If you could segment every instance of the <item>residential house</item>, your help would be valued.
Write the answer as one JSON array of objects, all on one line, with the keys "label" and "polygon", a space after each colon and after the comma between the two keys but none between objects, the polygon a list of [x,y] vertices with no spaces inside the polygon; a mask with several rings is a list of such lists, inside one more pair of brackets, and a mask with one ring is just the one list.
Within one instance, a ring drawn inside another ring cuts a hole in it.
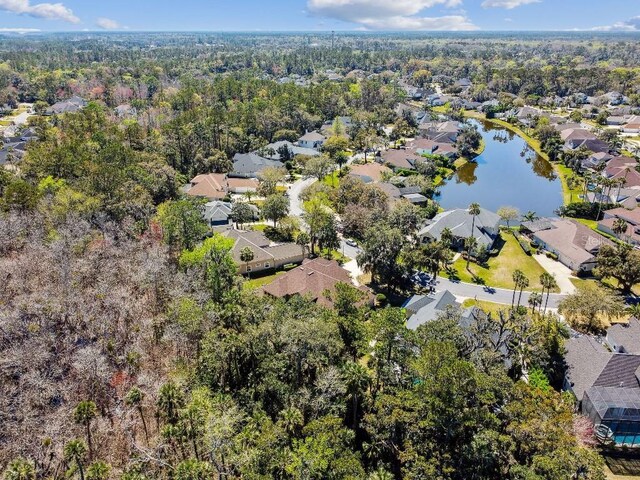
[{"label": "residential house", "polygon": [[297,146],[308,149],[316,150],[316,151],[320,150],[327,138],[322,134],[316,131],[307,132],[297,140]]},{"label": "residential house", "polygon": [[233,178],[223,174],[210,173],[198,175],[191,180],[189,184],[184,187],[183,191],[188,195],[198,197],[206,198],[211,201],[223,199],[231,194],[242,194],[248,192],[255,192],[260,184],[257,180],[249,178]]},{"label": "residential house", "polygon": [[620,157],[615,157],[609,161],[604,171],[605,176],[610,179],[620,179],[625,187],[630,188],[640,188],[640,173],[636,169],[638,162],[634,159],[629,157],[619,156]]},{"label": "residential house", "polygon": [[[232,212],[233,203],[216,200],[205,204],[203,214],[203,218],[210,227],[222,227],[232,225],[233,221]],[[256,206],[249,204],[249,208],[251,209],[253,216],[253,222],[259,219],[259,212]]]},{"label": "residential house", "polygon": [[[305,257],[301,246],[294,243],[284,243],[280,244],[272,242],[264,236],[263,232],[253,231],[246,231],[232,229],[222,232],[223,235],[236,241],[230,253],[242,274],[247,274],[278,269],[290,264],[298,264],[302,263]],[[241,253],[245,248],[249,248],[252,252],[254,257],[250,262],[242,262]]]},{"label": "residential house", "polygon": [[410,149],[388,149],[381,154],[380,159],[381,162],[390,166],[393,170],[404,169],[409,169],[407,170],[415,169],[416,162],[424,161],[425,159]]},{"label": "residential house", "polygon": [[454,242],[458,247],[462,247],[466,238],[473,236],[477,241],[479,247],[484,247],[491,248],[499,235],[500,217],[495,213],[481,207],[480,212],[475,218],[465,209],[459,209],[442,212],[429,221],[425,227],[421,229],[418,235],[423,243],[434,241],[440,241],[443,230],[449,229],[454,237]]},{"label": "residential house", "polygon": [[598,202],[598,203],[615,204],[619,204],[626,209],[631,210],[640,206],[640,189],[636,188],[623,188],[619,185],[618,187],[604,192],[588,192],[585,198],[581,195],[582,198],[591,203]]},{"label": "residential house", "polygon": [[[414,330],[425,324],[436,320],[449,310],[460,310],[461,304],[457,302],[456,298],[449,290],[445,290],[431,295],[415,295],[407,300],[402,307],[406,310],[409,317],[407,323],[407,329]],[[465,314],[470,316],[473,314],[465,310]]]},{"label": "residential house", "polygon": [[229,173],[229,177],[246,178],[257,178],[262,170],[269,167],[284,167],[283,163],[277,160],[268,159],[254,153],[250,153],[244,154],[236,153],[233,158],[233,171]]},{"label": "residential house", "polygon": [[468,90],[472,85],[472,81],[468,78],[461,78],[454,83],[454,86],[457,87],[461,88],[464,90]]},{"label": "residential house", "polygon": [[[306,260],[299,266],[279,276],[271,283],[262,288],[264,293],[273,297],[288,299],[296,295],[310,298],[321,305],[329,307],[333,306],[333,302],[327,294],[335,291],[337,283],[353,284],[349,271],[340,266],[336,261],[322,258],[317,258],[312,260]],[[373,304],[373,296],[368,288],[361,286],[356,287],[363,292],[368,304]]]},{"label": "residential house", "polygon": [[581,161],[581,168],[584,170],[593,170],[601,166],[606,163],[614,157],[606,152],[595,152],[597,153],[592,153],[585,159]]},{"label": "residential house", "polygon": [[365,183],[378,183],[383,180],[383,176],[391,173],[391,169],[383,165],[373,162],[375,163],[355,164],[350,165],[349,175],[360,178]]},{"label": "residential house", "polygon": [[317,149],[300,146],[288,141],[278,141],[270,144],[256,152],[255,153],[271,160],[283,161],[283,153],[287,155],[285,148],[288,152],[289,159],[298,155],[317,156],[320,154]]},{"label": "residential house", "polygon": [[448,95],[436,94],[430,94],[426,99],[426,103],[432,107],[443,106],[452,100],[452,97]]},{"label": "residential house", "polygon": [[543,116],[543,112],[536,108],[528,106],[524,106],[516,110],[515,115],[514,115],[521,124],[528,126],[533,126],[537,118]]},{"label": "residential house", "polygon": [[456,142],[458,134],[460,130],[460,123],[456,121],[447,121],[445,122],[427,122],[421,123],[418,127],[421,136],[439,143],[445,143],[452,144]]},{"label": "residential house", "polygon": [[[617,208],[605,211],[603,219],[598,222],[598,230],[610,235],[614,236],[625,242],[635,245],[640,245],[640,208],[638,208],[638,197],[640,197],[640,190],[635,190],[637,196],[632,201],[636,204],[636,208],[629,210],[625,208]],[[623,219],[627,223],[627,228],[625,232],[621,234],[614,233],[614,225],[617,219]]]},{"label": "residential house", "polygon": [[87,104],[86,100],[78,96],[74,96],[66,100],[62,101],[56,103],[50,107],[45,111],[45,115],[58,115],[66,113],[74,113],[84,108]]},{"label": "residential house", "polygon": [[640,320],[632,316],[626,323],[616,323],[607,329],[605,340],[606,343],[613,352],[618,353],[640,355]]},{"label": "residential house", "polygon": [[564,389],[573,392],[576,397],[581,412],[590,419],[595,428],[596,437],[602,442],[615,446],[640,446],[640,355],[620,352],[628,352],[627,345],[631,346],[635,352],[638,344],[637,327],[635,323],[626,330],[616,326],[611,328],[612,332],[607,341],[614,351],[609,350],[593,338],[588,336],[578,336],[569,340],[566,344]]},{"label": "residential house", "polygon": [[533,240],[546,250],[556,255],[558,260],[573,271],[579,273],[590,273],[596,265],[596,255],[602,245],[614,245],[611,241],[595,232],[590,228],[572,219],[550,219],[548,223],[551,228],[542,229],[532,234]]},{"label": "residential house", "polygon": [[409,143],[408,147],[413,150],[419,155],[427,154],[434,155],[441,155],[451,159],[456,158],[458,154],[457,148],[453,144],[437,142],[426,138],[417,138]]},{"label": "residential house", "polygon": [[592,132],[582,128],[571,128],[560,131],[561,138],[564,143],[566,148],[573,149],[579,148],[586,140],[596,140],[597,138]]}]

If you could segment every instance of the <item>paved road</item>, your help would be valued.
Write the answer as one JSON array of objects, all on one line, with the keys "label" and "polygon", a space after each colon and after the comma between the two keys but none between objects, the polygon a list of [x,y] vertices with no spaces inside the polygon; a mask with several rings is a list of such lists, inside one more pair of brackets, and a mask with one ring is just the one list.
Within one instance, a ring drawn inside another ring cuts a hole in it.
[{"label": "paved road", "polygon": [[[478,300],[508,305],[512,303],[513,290],[499,289],[493,289],[493,292],[485,291],[485,287],[477,285],[460,282],[455,282],[442,277],[438,277],[436,291],[448,290],[457,297],[474,298]],[[557,308],[558,304],[566,295],[560,294],[551,294],[549,297],[548,308]],[[522,294],[521,304],[526,306],[530,293],[525,291]],[[516,296],[516,301],[519,294],[517,291]]]},{"label": "paved road", "polygon": [[301,192],[307,187],[318,180],[314,178],[310,178],[308,179],[298,180],[291,185],[288,191],[290,200],[290,215],[298,217],[302,220],[302,216],[303,212],[302,205],[302,201],[300,197]]}]

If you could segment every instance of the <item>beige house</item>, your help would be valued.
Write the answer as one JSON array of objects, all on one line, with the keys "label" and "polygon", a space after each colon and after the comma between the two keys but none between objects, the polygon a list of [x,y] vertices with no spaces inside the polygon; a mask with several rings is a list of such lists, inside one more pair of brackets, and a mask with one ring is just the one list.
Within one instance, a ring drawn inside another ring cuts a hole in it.
[{"label": "beige house", "polygon": [[[236,240],[231,252],[233,258],[242,274],[249,274],[253,273],[279,269],[288,264],[301,264],[305,258],[302,247],[294,243],[288,243],[276,244],[265,237],[261,232],[253,231],[244,231],[231,229],[221,233],[227,237]],[[249,248],[253,254],[253,259],[249,262],[242,261],[241,257],[241,253],[244,248]]]}]

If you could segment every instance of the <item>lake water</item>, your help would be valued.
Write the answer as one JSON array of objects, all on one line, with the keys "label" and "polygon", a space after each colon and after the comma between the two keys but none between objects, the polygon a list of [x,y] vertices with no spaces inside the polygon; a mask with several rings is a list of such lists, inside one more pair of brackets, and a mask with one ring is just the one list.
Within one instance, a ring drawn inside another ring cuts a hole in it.
[{"label": "lake water", "polygon": [[563,204],[561,183],[554,171],[553,166],[530,149],[522,138],[507,130],[485,122],[473,121],[480,131],[486,144],[484,152],[473,161],[462,167],[446,184],[440,187],[440,195],[436,198],[444,209],[466,208],[475,201],[482,207],[495,212],[502,206],[512,206],[518,208],[522,214],[532,210],[539,216],[554,216],[554,211]]}]

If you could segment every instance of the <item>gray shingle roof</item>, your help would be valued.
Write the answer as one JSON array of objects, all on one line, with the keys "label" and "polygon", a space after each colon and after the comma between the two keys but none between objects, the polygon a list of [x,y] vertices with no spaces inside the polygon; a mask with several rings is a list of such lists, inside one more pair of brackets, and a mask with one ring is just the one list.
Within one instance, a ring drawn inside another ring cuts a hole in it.
[{"label": "gray shingle roof", "polygon": [[613,324],[607,331],[607,342],[618,349],[623,348],[625,353],[640,354],[640,321],[634,317],[632,317],[627,324]]},{"label": "gray shingle roof", "polygon": [[578,401],[582,401],[585,390],[593,386],[596,381],[613,355],[602,345],[593,338],[589,336],[580,336],[568,340],[565,345],[566,351],[565,357],[566,369],[566,376],[571,385],[571,389],[576,396]]},{"label": "gray shingle roof", "polygon": [[460,305],[453,294],[447,290],[445,290],[432,296],[428,296],[418,295],[411,298],[405,303],[404,307],[408,312],[412,313],[407,323],[407,328],[414,330],[426,323],[437,319],[439,315],[445,312],[448,307],[459,309]]},{"label": "gray shingle roof", "polygon": [[480,213],[475,220],[474,231],[472,232],[473,217],[469,214],[468,210],[460,209],[446,211],[439,214],[425,227],[419,233],[419,237],[428,237],[439,240],[442,232],[445,228],[449,228],[455,237],[462,238],[468,238],[473,235],[478,241],[480,245],[491,246],[494,241],[494,236],[487,230],[497,230],[500,222],[500,217],[495,213],[485,209],[481,208]]}]

